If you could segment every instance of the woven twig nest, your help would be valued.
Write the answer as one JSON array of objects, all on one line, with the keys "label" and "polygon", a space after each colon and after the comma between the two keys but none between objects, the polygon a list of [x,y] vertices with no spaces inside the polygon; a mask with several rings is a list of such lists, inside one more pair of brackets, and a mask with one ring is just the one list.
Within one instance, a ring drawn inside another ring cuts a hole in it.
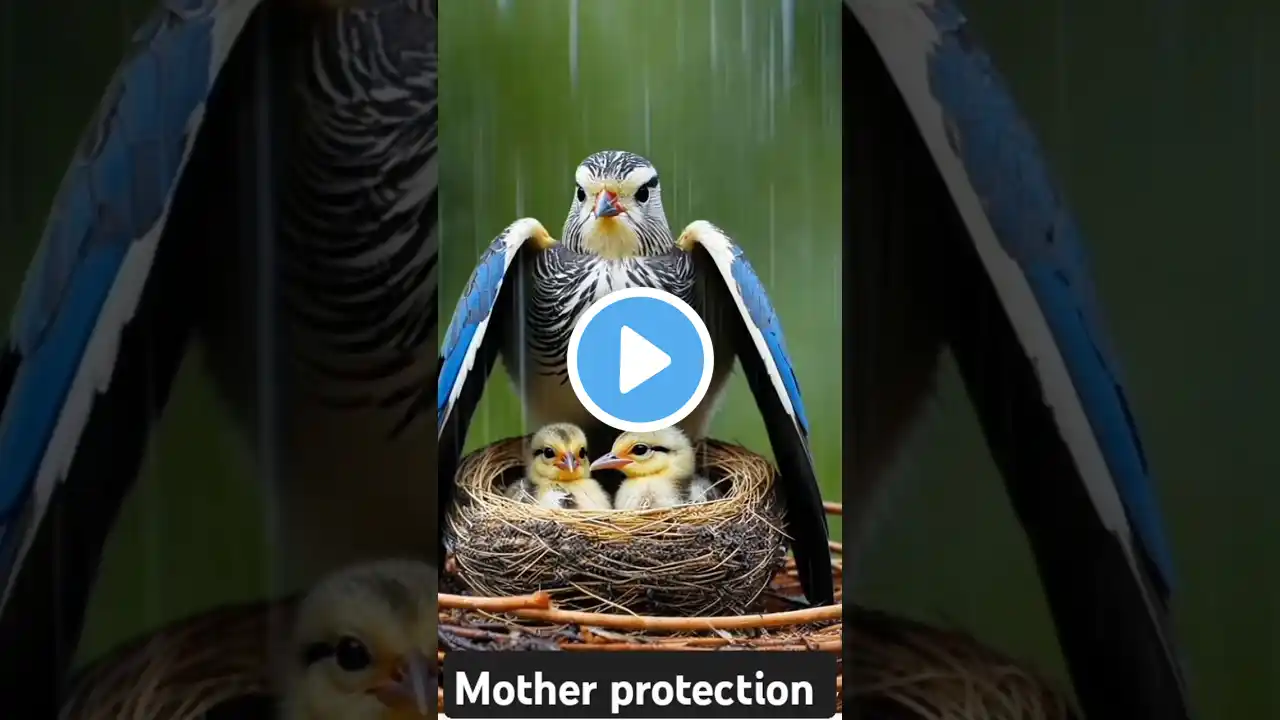
[{"label": "woven twig nest", "polygon": [[447,523],[458,573],[477,595],[506,596],[546,592],[560,605],[585,610],[618,610],[692,616],[736,614],[748,611],[783,563],[787,542],[782,530],[782,508],[773,491],[775,469],[765,458],[739,446],[707,439],[696,444],[699,471],[725,491],[722,499],[653,510],[574,510],[547,508],[505,497],[503,489],[523,475],[526,438],[510,438],[480,449],[463,460],[457,473],[458,501]]},{"label": "woven twig nest", "polygon": [[[618,613],[592,613],[559,609],[546,593],[499,597],[441,594],[440,598],[438,663],[451,651],[643,651],[647,650],[718,651],[824,651],[838,656],[837,711],[855,717],[879,720],[1079,720],[1066,695],[1038,672],[986,646],[965,633],[926,625],[909,619],[851,605],[843,605],[843,552],[840,543],[832,543],[837,606],[797,609],[791,599],[800,592],[794,562],[788,560],[758,600],[759,613],[732,617],[660,617]],[[464,584],[455,570],[443,578],[446,585]],[[438,693],[439,710],[443,712],[445,686]],[[839,515],[841,506],[828,503],[828,513]]]}]

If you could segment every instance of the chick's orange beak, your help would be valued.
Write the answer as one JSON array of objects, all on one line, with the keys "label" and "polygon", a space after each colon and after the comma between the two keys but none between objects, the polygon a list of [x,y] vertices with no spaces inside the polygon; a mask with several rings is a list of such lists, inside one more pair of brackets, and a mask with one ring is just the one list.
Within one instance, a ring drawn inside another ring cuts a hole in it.
[{"label": "chick's orange beak", "polygon": [[589,466],[592,471],[598,470],[619,469],[635,462],[629,458],[620,456],[612,452],[598,458]]},{"label": "chick's orange beak", "polygon": [[429,717],[429,711],[435,710],[437,703],[437,686],[435,678],[431,674],[431,663],[422,653],[414,653],[400,665],[380,684],[373,691],[378,700],[388,708],[387,720],[406,720]]},{"label": "chick's orange beak", "polygon": [[578,459],[570,451],[561,451],[559,454],[555,463],[555,467],[559,468],[564,475],[575,475],[580,466]]},{"label": "chick's orange beak", "polygon": [[603,190],[597,195],[594,214],[598,218],[614,217],[624,212],[619,202],[615,192],[608,190]]}]

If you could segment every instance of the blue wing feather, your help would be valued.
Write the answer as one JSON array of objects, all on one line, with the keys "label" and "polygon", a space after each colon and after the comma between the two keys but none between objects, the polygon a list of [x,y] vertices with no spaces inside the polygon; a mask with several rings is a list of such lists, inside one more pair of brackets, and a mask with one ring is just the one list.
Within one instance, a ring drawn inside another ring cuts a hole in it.
[{"label": "blue wing feather", "polygon": [[239,22],[216,28],[220,13],[227,3],[191,0],[162,8],[136,37],[132,56],[119,69],[63,180],[15,312],[10,343],[22,360],[0,422],[0,523],[9,524],[25,502],[81,361],[129,251],[140,238],[160,230],[189,149],[188,136],[199,128],[199,113],[215,81],[215,30],[237,32],[255,2],[239,4]]},{"label": "blue wing feather", "polygon": [[733,262],[730,270],[735,284],[729,289],[739,296],[743,302],[754,325],[761,332],[773,360],[777,368],[801,429],[808,436],[809,426],[802,399],[798,381],[787,348],[780,320],[769,299],[762,282],[738,245],[732,244]]},{"label": "blue wing feather", "polygon": [[742,319],[759,332],[765,348],[756,347],[757,352],[767,352],[776,370],[769,370],[785,393],[798,428],[806,440],[809,433],[809,426],[793,364],[788,353],[780,320],[770,301],[763,285],[741,248],[719,228],[705,221],[695,221],[686,228],[678,242],[681,247],[691,249],[694,242],[708,252],[716,269],[723,275],[723,281],[735,300],[741,303],[747,317]]},{"label": "blue wing feather", "polygon": [[1108,465],[1134,531],[1169,587],[1173,579],[1173,563],[1154,496],[1150,473],[1127,400],[1119,366],[1103,328],[1079,230],[1051,181],[1041,150],[988,57],[967,39],[964,16],[946,0],[939,0],[930,13],[941,37],[929,62],[931,89],[955,135],[951,139],[1004,249],[1019,263],[1047,320]]},{"label": "blue wing feather", "polygon": [[474,358],[477,343],[483,342],[483,335],[493,314],[504,280],[517,254],[536,229],[545,233],[535,221],[526,219],[518,221],[507,228],[493,241],[482,255],[458,302],[446,333],[441,352],[442,363],[438,380],[438,428],[442,428],[449,408],[450,399],[465,380],[470,368],[468,358]]}]

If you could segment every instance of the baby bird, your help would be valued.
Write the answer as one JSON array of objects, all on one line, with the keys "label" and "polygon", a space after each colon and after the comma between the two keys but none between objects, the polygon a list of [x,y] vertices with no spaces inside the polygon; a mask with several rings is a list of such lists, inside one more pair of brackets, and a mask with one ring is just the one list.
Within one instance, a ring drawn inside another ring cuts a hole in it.
[{"label": "baby bird", "polygon": [[434,716],[437,702],[437,682],[431,674],[435,664],[437,571],[423,563],[390,560],[356,566],[325,579],[305,598],[299,607],[290,648],[292,653],[287,669],[284,717],[290,720],[402,720]]},{"label": "baby bird", "polygon": [[717,499],[718,495],[708,480],[695,474],[696,462],[694,448],[685,434],[675,426],[656,431],[643,433],[624,432],[615,439],[611,452],[595,460],[591,465],[591,470],[617,469],[625,476],[615,495],[614,508],[625,510],[640,510],[670,507],[687,503]]},{"label": "baby bird", "polygon": [[608,494],[590,474],[586,435],[578,426],[566,423],[557,423],[543,427],[534,434],[529,445],[531,456],[527,464],[525,477],[508,488],[506,494],[511,498],[540,505],[544,507],[589,510],[605,510],[613,507]]}]

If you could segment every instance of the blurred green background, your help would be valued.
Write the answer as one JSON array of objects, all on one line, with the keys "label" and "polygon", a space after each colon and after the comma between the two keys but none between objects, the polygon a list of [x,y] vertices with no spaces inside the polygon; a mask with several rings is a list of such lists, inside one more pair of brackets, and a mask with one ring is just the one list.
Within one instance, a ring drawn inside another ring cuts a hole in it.
[{"label": "blurred green background", "polygon": [[[1269,202],[1280,182],[1280,99],[1273,90],[1280,75],[1280,17],[1269,0],[1050,0],[1040,3],[967,0],[971,17],[1040,137],[1090,240],[1093,267],[1154,468],[1180,566],[1179,619],[1201,718],[1280,718],[1280,573],[1269,556],[1280,549],[1280,459],[1266,451],[1280,400],[1280,345],[1266,335],[1280,314],[1280,295],[1269,275],[1280,259]],[[557,235],[569,201],[571,169],[587,153],[610,145],[645,153],[662,171],[669,218],[677,228],[700,216],[722,225],[745,245],[782,315],[815,425],[814,443],[829,494],[837,494],[839,325],[839,130],[836,3],[796,0],[792,23],[777,0],[582,2],[574,19],[569,0],[444,0],[442,38],[445,306],[448,311],[480,248],[514,217],[535,214]],[[948,366],[924,424],[909,447],[880,522],[879,540],[859,571],[861,601],[969,629],[998,646],[1061,673],[1052,631],[1031,560],[954,371]],[[119,639],[203,607],[260,594],[267,572],[257,493],[193,352],[139,484],[112,539],[84,644],[88,656]],[[0,308],[10,306],[70,154],[127,41],[151,5],[151,0],[63,0],[57,3],[4,3],[0,13]],[[716,434],[760,446],[760,426],[743,386],[734,384]],[[474,426],[473,441],[513,431],[520,424],[505,383],[497,382]]]}]

